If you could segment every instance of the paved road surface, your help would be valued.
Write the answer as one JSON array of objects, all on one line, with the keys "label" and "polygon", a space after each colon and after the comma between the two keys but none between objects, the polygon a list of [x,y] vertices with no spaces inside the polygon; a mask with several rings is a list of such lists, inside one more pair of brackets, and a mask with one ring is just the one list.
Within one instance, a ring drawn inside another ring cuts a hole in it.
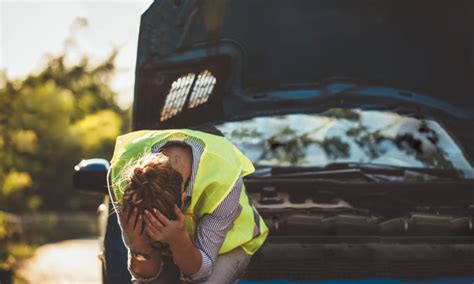
[{"label": "paved road surface", "polygon": [[23,277],[31,283],[52,284],[96,284],[100,283],[100,267],[97,255],[99,251],[99,243],[97,239],[82,239],[78,240],[69,240],[42,246],[36,251],[34,256],[25,262],[24,264],[16,273]]}]

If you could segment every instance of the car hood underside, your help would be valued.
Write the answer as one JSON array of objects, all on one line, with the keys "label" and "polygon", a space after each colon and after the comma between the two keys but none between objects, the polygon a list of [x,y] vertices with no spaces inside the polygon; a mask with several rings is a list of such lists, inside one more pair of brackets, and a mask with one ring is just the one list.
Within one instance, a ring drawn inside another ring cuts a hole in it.
[{"label": "car hood underside", "polygon": [[133,129],[180,128],[278,113],[319,112],[335,107],[378,109],[386,109],[435,118],[444,124],[466,151],[470,159],[474,159],[474,134],[471,130],[474,120],[474,2],[467,0],[453,2],[424,0],[414,3],[394,0],[380,1],[365,0],[356,2],[348,0],[322,1],[263,1],[244,0],[210,1],[191,1],[155,1],[142,16],[138,48],[133,121]]}]

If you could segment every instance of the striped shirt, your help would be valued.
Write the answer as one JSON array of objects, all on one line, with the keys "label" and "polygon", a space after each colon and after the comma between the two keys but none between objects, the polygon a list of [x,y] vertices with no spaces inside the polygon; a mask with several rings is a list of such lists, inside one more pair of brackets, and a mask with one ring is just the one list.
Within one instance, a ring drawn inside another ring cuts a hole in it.
[{"label": "striped shirt", "polygon": [[[230,192],[219,206],[215,209],[213,213],[206,215],[198,222],[195,237],[193,243],[202,255],[202,263],[200,269],[195,273],[191,275],[182,275],[182,280],[199,281],[206,279],[211,275],[214,263],[227,233],[232,226],[233,221],[238,217],[241,211],[241,207],[239,201],[243,183],[241,174]],[[153,154],[159,152],[161,148],[165,146],[169,143],[185,144],[191,147],[193,159],[191,174],[186,191],[187,199],[185,203],[185,207],[189,206],[192,196],[192,191],[196,174],[199,166],[199,162],[205,146],[201,140],[191,137],[187,137],[183,140],[172,140],[164,141],[154,146],[152,150]],[[131,260],[131,255],[129,247],[129,243],[122,231],[122,237],[128,249],[128,268],[132,276],[132,280],[139,280],[145,282],[153,280],[157,278],[159,274],[151,278],[144,279],[135,274],[130,267]]]}]

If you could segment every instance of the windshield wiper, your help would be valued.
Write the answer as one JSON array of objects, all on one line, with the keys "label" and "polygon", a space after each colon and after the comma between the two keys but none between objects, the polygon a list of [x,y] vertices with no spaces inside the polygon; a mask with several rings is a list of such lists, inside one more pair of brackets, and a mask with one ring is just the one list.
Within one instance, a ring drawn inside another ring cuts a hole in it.
[{"label": "windshield wiper", "polygon": [[354,180],[355,179],[375,182],[418,181],[449,180],[457,180],[466,178],[466,174],[457,170],[441,169],[409,168],[399,167],[387,165],[362,163],[334,163],[321,167],[282,167],[260,168],[252,175],[252,178],[299,178],[304,179],[309,178]]}]

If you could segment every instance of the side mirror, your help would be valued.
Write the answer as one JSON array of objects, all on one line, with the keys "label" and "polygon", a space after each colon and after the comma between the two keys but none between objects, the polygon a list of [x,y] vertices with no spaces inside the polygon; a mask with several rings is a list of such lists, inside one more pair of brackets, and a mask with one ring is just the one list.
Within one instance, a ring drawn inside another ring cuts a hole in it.
[{"label": "side mirror", "polygon": [[108,161],[104,159],[88,159],[82,161],[74,167],[73,180],[73,184],[76,189],[92,193],[104,194],[108,194],[107,183],[107,175],[110,165]]}]

